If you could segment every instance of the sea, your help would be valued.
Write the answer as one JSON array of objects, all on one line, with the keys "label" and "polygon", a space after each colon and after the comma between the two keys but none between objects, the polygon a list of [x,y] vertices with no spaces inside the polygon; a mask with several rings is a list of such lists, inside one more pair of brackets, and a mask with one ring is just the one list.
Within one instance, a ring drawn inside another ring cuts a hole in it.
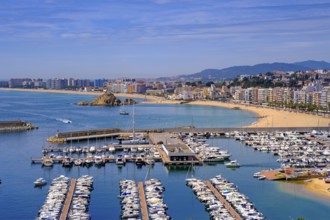
[{"label": "sea", "polygon": [[[90,101],[97,96],[85,95],[22,92],[14,91],[0,91],[0,121],[17,120],[29,121],[40,128],[30,131],[0,133],[0,200],[0,219],[35,219],[46,198],[50,183],[54,178],[63,175],[72,178],[77,178],[83,175],[90,175],[94,177],[94,190],[92,191],[89,209],[92,219],[120,219],[119,182],[123,179],[130,179],[138,181],[143,181],[149,178],[159,178],[165,187],[164,200],[168,207],[167,213],[174,219],[183,220],[203,220],[209,219],[209,215],[202,204],[197,199],[190,188],[185,185],[185,179],[192,176],[205,180],[212,178],[219,174],[237,185],[240,192],[246,195],[259,211],[263,213],[268,219],[297,219],[301,216],[305,219],[329,219],[330,214],[330,200],[318,197],[303,190],[301,185],[283,182],[261,181],[252,177],[254,173],[261,170],[278,168],[277,157],[267,153],[257,152],[238,141],[228,138],[211,138],[207,140],[208,144],[227,150],[232,154],[231,159],[236,159],[242,166],[237,169],[230,169],[225,167],[223,163],[213,164],[207,164],[191,168],[167,167],[158,162],[151,169],[146,166],[139,168],[128,162],[125,167],[119,168],[114,164],[107,164],[103,167],[80,167],[64,168],[56,163],[52,168],[44,168],[39,164],[31,164],[31,158],[42,158],[41,146],[48,146],[46,139],[58,132],[92,129],[111,128],[133,129],[133,120],[135,128],[168,128],[181,126],[210,127],[239,127],[251,124],[257,120],[257,116],[251,112],[208,106],[153,104],[142,104],[140,99],[138,104],[134,105],[134,120],[132,106],[111,107],[79,106],[74,103],[81,101]],[[75,143],[81,145],[101,145],[117,141],[112,139],[103,139],[94,141]],[[33,183],[38,177],[42,177],[49,181],[47,185],[41,188],[35,188]],[[119,115],[121,109],[129,112],[129,116]],[[63,120],[71,120],[71,124],[63,123]]]}]

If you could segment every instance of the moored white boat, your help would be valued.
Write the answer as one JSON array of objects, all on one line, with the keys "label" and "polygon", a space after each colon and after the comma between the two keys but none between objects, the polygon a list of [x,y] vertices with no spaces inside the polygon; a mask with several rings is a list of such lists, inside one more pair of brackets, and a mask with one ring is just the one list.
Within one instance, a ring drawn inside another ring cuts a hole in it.
[{"label": "moored white boat", "polygon": [[239,168],[240,166],[240,164],[235,160],[233,160],[225,164],[226,167],[233,168]]},{"label": "moored white boat", "polygon": [[42,186],[47,184],[47,181],[43,178],[38,178],[35,182],[34,180],[34,185],[37,186]]}]

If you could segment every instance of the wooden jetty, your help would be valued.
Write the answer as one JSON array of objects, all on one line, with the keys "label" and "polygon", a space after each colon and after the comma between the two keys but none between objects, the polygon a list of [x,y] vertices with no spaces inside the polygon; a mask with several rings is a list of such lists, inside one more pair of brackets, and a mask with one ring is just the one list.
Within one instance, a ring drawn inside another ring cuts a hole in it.
[{"label": "wooden jetty", "polygon": [[277,180],[286,179],[286,175],[276,170],[264,170],[266,171],[261,171],[260,174],[261,176],[265,176],[267,180]]},{"label": "wooden jetty", "polygon": [[71,182],[69,190],[67,194],[65,202],[60,216],[60,220],[66,220],[69,213],[70,208],[74,192],[76,184],[76,179],[71,179]]},{"label": "wooden jetty", "polygon": [[206,184],[209,188],[214,194],[223,204],[225,207],[236,220],[243,220],[242,218],[237,212],[231,205],[228,201],[227,203],[227,201],[209,181],[205,181]]},{"label": "wooden jetty", "polygon": [[145,198],[143,183],[142,182],[138,182],[138,188],[140,203],[141,210],[142,220],[148,220],[149,218],[148,213],[147,206]]}]

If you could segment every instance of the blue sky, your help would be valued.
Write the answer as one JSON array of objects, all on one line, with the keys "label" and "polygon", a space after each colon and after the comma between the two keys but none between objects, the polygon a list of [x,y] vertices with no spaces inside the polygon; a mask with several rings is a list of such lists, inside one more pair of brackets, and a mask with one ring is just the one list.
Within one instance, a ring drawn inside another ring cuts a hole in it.
[{"label": "blue sky", "polygon": [[55,77],[98,78],[171,76],[198,72],[207,68],[221,68],[237,65],[250,65],[267,62],[293,62],[311,59],[330,61],[330,0],[249,0],[245,1],[229,0],[85,0],[0,0],[0,78],[23,77],[23,76],[47,78]]}]

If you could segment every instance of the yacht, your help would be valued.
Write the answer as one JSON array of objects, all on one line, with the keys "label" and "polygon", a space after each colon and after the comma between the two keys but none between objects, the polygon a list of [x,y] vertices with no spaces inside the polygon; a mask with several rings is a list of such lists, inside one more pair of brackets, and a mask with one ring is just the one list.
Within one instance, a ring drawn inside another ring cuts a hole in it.
[{"label": "yacht", "polygon": [[208,155],[204,157],[203,160],[205,162],[223,162],[225,160],[224,157],[216,155]]},{"label": "yacht", "polygon": [[36,187],[46,185],[47,183],[47,181],[43,178],[38,178],[35,182],[34,180],[34,184]]},{"label": "yacht", "polygon": [[225,164],[226,166],[227,167],[232,168],[236,168],[240,167],[240,164],[235,160],[233,160]]}]

